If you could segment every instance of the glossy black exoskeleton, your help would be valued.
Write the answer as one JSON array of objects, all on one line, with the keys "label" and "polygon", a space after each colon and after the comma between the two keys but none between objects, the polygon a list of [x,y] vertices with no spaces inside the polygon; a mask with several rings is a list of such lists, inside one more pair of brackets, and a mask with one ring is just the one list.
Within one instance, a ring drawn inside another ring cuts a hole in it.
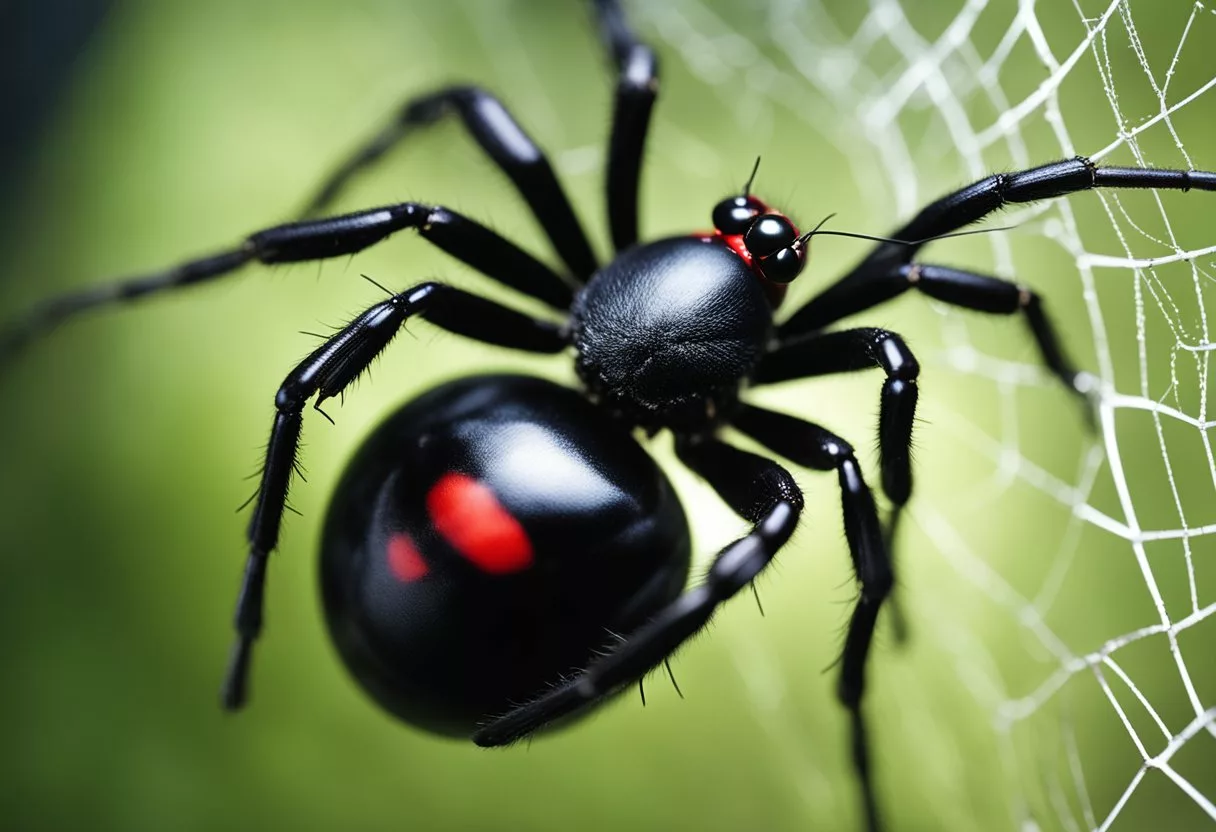
[{"label": "glossy black exoskeleton", "polygon": [[[634,631],[679,595],[689,575],[689,533],[683,510],[666,477],[624,426],[572,390],[540,379],[520,376],[478,376],[450,382],[410,402],[372,434],[349,465],[331,504],[322,546],[321,587],[330,631],[351,672],[382,705],[403,719],[436,732],[468,737],[488,715],[502,711],[507,703],[523,702],[616,644],[614,634]],[[478,527],[476,536],[460,532],[461,525]]]},{"label": "glossy black exoskeleton", "polygon": [[[918,362],[898,334],[874,328],[828,329],[909,289],[966,309],[1023,317],[1049,371],[1086,403],[1087,383],[1065,358],[1037,293],[1010,281],[913,260],[924,244],[983,219],[1002,207],[1104,187],[1216,191],[1216,173],[1098,166],[1082,157],[981,179],[929,204],[845,275],[777,324],[774,313],[806,263],[810,240],[789,219],[744,189],[712,209],[713,231],[638,245],[637,197],[643,150],[659,80],[656,56],[632,31],[617,0],[592,0],[599,31],[618,71],[607,163],[608,217],[616,258],[602,267],[544,153],[493,95],[472,85],[445,88],[408,101],[397,118],[325,181],[305,216],[329,205],[355,174],[409,134],[446,116],[456,116],[527,202],[565,266],[560,273],[487,228],[442,206],[410,202],[267,228],[222,252],[148,275],[50,299],[0,334],[0,358],[81,311],[216,279],[254,261],[269,264],[348,256],[407,228],[491,279],[554,308],[563,320],[534,317],[439,282],[422,283],[377,303],[323,343],[288,374],[274,399],[276,412],[248,534],[250,548],[236,612],[237,636],[221,695],[227,709],[245,704],[252,647],[261,632],[265,578],[296,464],[305,406],[343,394],[412,316],[485,343],[542,353],[574,352],[582,394],[535,378],[475,375],[421,395],[388,419],[358,452],[334,494],[322,549],[322,587],[331,633],[354,676],[388,710],[425,729],[501,746],[587,711],[660,665],[766,566],[794,531],[804,498],[787,470],[766,457],[737,449],[717,437],[726,424],[801,467],[837,473],[847,543],[859,588],[839,666],[838,696],[851,716],[854,760],[869,829],[880,827],[861,704],[874,625],[895,580],[888,546],[913,487],[909,451],[918,393]],[[872,368],[884,371],[879,421],[880,479],[891,509],[884,528],[849,443],[807,420],[750,405],[739,398],[747,386]],[[702,582],[685,591],[690,533],[667,479],[632,437],[632,428],[672,431],[679,460],[706,480],[753,529],[718,552]]]},{"label": "glossy black exoskeleton", "polygon": [[753,271],[743,259],[719,240],[688,237],[668,239],[631,248],[600,270],[576,298],[572,311],[572,340],[577,352],[576,370],[591,396],[630,422],[652,428],[703,430],[734,407],[742,380],[750,376],[772,335],[773,308]]}]

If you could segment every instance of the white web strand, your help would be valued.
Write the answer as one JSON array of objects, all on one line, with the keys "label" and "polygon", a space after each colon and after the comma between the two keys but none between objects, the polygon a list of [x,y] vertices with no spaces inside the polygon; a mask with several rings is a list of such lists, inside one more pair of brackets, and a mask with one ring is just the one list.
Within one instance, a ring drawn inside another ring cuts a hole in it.
[{"label": "white web strand", "polygon": [[[1166,425],[1194,429],[1216,489],[1216,460],[1209,434],[1216,420],[1208,411],[1208,374],[1213,349],[1203,291],[1214,279],[1204,268],[1216,250],[1213,236],[1188,249],[1180,243],[1161,198],[1154,194],[1155,212],[1128,211],[1119,192],[1095,192],[1113,233],[1088,251],[1069,200],[1054,200],[1010,212],[1002,222],[1041,234],[1071,256],[1085,301],[1097,371],[1099,433],[1069,483],[1034,463],[1023,453],[1016,398],[1020,390],[1052,384],[1040,367],[983,353],[956,316],[942,315],[944,350],[937,363],[994,384],[1002,405],[999,437],[961,419],[950,427],[964,444],[994,463],[993,489],[1028,486],[1066,509],[1071,519],[1052,566],[1031,598],[1017,590],[926,500],[912,502],[912,516],[948,564],[1028,635],[1055,668],[1026,694],[1011,697],[983,644],[957,622],[943,621],[934,632],[954,655],[959,681],[981,702],[991,705],[1016,828],[1038,828],[1041,821],[1024,790],[1038,777],[1061,829],[1111,829],[1150,769],[1160,772],[1203,812],[1216,821],[1216,795],[1204,794],[1171,765],[1178,751],[1204,733],[1216,738],[1216,705],[1197,690],[1177,636],[1216,615],[1216,596],[1196,578],[1194,540],[1216,533],[1216,516],[1203,501],[1203,525],[1191,525],[1176,467],[1195,460],[1170,455]],[[1059,159],[1082,153],[1097,161],[1121,152],[1138,166],[1213,168],[1216,156],[1191,157],[1175,119],[1189,106],[1213,107],[1216,74],[1193,89],[1177,89],[1176,69],[1191,53],[1216,50],[1216,15],[1202,4],[1192,5],[1166,67],[1155,66],[1139,34],[1130,0],[1113,0],[1088,16],[1080,0],[1073,1],[1080,37],[1059,51],[1060,33],[1045,30],[1032,1],[966,0],[935,39],[925,40],[898,0],[871,0],[864,18],[850,35],[840,29],[822,0],[776,0],[751,15],[767,15],[762,46],[736,31],[701,0],[645,5],[646,25],[682,56],[689,69],[712,87],[743,79],[749,95],[722,96],[739,120],[765,128],[764,107],[794,112],[816,131],[839,130],[833,138],[849,159],[860,191],[889,195],[896,218],[908,218],[929,196],[919,172],[927,158],[950,156],[960,179],[990,174],[995,160],[1016,168],[1048,160],[1031,156],[1025,131],[1033,124],[1048,126]],[[1066,717],[1060,733],[1067,785],[1052,771],[1026,772],[1011,737],[1017,728],[1038,714],[1081,674],[1090,674],[1126,731],[1142,762],[1114,806],[1093,806],[1085,778],[1085,760]],[[1047,622],[1088,526],[1125,540],[1159,621],[1093,645],[1069,645]],[[1146,412],[1152,422],[1178,523],[1171,528],[1144,528],[1124,462],[1120,414]],[[1122,650],[1150,640],[1167,650],[1194,717],[1174,731],[1118,658]],[[1135,390],[1119,388],[1117,368],[1098,290],[1104,272],[1132,273],[1139,380]],[[1105,146],[1073,147],[1059,93],[1077,73],[1096,69],[1100,84],[1090,97],[1105,96],[1116,129]],[[1164,542],[1178,544],[1189,584],[1189,610],[1172,619],[1145,545]],[[1129,46],[1159,106],[1158,113],[1126,115],[1118,94],[1132,79],[1115,78],[1111,50]],[[1031,90],[1013,101],[1001,86],[1001,72],[1016,50],[1029,45],[1045,73]],[[901,116],[930,107],[946,134],[935,147],[914,145],[900,128]],[[1150,310],[1163,318],[1173,336],[1168,384],[1152,377],[1150,349],[1160,349],[1148,328]],[[984,15],[1003,17],[1004,35],[987,56],[973,42],[974,29]],[[745,677],[780,678],[768,660],[750,644],[737,650]],[[996,274],[1014,275],[1012,237],[988,235]],[[1117,513],[1100,508],[1093,496],[1105,461],[1117,500]],[[1141,140],[1165,132],[1179,154],[1166,160],[1142,150]],[[878,49],[897,55],[896,69],[877,73],[870,65]],[[974,101],[986,102],[997,115],[990,123],[976,123]],[[1150,721],[1133,719],[1118,692],[1127,693]],[[773,701],[763,701],[763,720],[775,720]],[[1211,643],[1205,656],[1190,656],[1190,663],[1212,661]],[[775,696],[764,689],[752,691],[758,701]]]}]

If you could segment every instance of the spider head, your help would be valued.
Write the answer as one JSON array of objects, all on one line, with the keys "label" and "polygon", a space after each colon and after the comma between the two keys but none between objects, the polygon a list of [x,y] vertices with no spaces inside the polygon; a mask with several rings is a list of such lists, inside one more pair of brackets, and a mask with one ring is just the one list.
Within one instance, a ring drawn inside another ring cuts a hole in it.
[{"label": "spider head", "polygon": [[756,218],[743,236],[743,244],[751,255],[753,266],[765,278],[775,283],[786,284],[794,280],[803,269],[806,255],[805,238],[801,237],[791,221],[783,215],[775,213],[765,213]]},{"label": "spider head", "polygon": [[806,262],[806,237],[800,237],[797,229],[789,219],[749,193],[724,199],[715,207],[712,215],[716,232],[761,277],[776,284],[787,284],[797,277]]},{"label": "spider head", "polygon": [[712,216],[715,229],[724,236],[742,235],[746,233],[755,219],[769,210],[767,205],[757,198],[748,194],[726,198],[715,206]]}]

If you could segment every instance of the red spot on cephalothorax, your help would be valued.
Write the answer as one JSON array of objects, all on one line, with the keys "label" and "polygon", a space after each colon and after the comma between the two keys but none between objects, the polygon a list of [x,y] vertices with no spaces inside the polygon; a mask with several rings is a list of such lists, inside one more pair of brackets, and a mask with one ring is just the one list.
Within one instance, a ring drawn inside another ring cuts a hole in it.
[{"label": "red spot on cephalothorax", "polygon": [[497,575],[509,574],[529,567],[533,561],[532,545],[523,527],[501,504],[488,486],[464,474],[450,473],[443,476],[428,493],[426,503],[434,527],[460,554],[486,573]]},{"label": "red spot on cephalothorax", "polygon": [[744,244],[742,234],[726,235],[716,230],[694,232],[691,236],[704,242],[724,244],[734,253],[742,259],[749,267],[754,269],[752,256]]},{"label": "red spot on cephalothorax", "polygon": [[715,230],[710,232],[695,232],[693,237],[707,243],[716,243],[723,244],[735,254],[740,257],[760,282],[765,294],[773,308],[778,308],[785,296],[788,285],[773,282],[764,277],[744,243],[744,235],[727,235]]},{"label": "red spot on cephalothorax", "polygon": [[427,575],[430,571],[428,565],[414,544],[410,536],[402,532],[398,532],[390,538],[387,547],[388,564],[394,576],[402,582],[411,583],[419,580]]},{"label": "red spot on cephalothorax", "polygon": [[744,244],[744,235],[740,234],[736,235],[720,235],[723,242],[751,268],[753,268],[753,257]]}]

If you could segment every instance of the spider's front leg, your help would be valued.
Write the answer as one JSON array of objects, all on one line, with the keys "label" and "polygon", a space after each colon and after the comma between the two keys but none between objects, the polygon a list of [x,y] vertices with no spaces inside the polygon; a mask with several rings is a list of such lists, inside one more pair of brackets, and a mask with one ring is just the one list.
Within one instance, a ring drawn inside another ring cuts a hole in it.
[{"label": "spider's front leg", "polygon": [[625,687],[636,683],[706,625],[720,604],[745,587],[764,569],[792,534],[803,506],[803,496],[790,474],[773,461],[711,439],[693,441],[680,439],[677,450],[682,461],[707,479],[733,510],[754,524],[752,532],[726,547],[716,556],[703,583],[680,596],[645,625],[627,636],[615,649],[560,686],[486,724],[472,738],[481,746],[505,745],[525,737],[553,721],[605,699]]},{"label": "spider's front leg", "polygon": [[[921,210],[913,220],[892,235],[897,240],[922,241],[955,231],[983,219],[1007,204],[1029,203],[1099,188],[1216,191],[1216,173],[1201,171],[1097,166],[1086,157],[1080,156],[1017,172],[991,175],[945,196]],[[910,260],[919,246],[904,247],[906,261]]]},{"label": "spider's front leg", "polygon": [[321,403],[342,393],[373,362],[409,317],[419,315],[448,331],[500,346],[543,353],[558,353],[568,345],[559,325],[536,319],[485,299],[439,283],[424,283],[372,306],[310,354],[285,379],[275,398],[276,411],[254,509],[247,532],[250,549],[236,608],[235,623],[237,634],[220,698],[227,709],[239,709],[246,700],[252,647],[261,630],[265,579],[269,555],[276,547],[292,474],[296,468],[303,409],[308,400],[316,395],[315,408],[319,410]]},{"label": "spider's front leg", "polygon": [[[576,278],[586,282],[598,266],[585,233],[545,153],[523,129],[500,100],[487,90],[471,85],[457,85],[408,99],[388,126],[364,144],[332,172],[308,203],[303,215],[313,215],[332,203],[360,171],[367,169],[415,130],[428,126],[450,115],[456,116],[483,151],[510,178],[531,209],[559,255]],[[617,83],[606,169],[608,213],[612,239],[617,252],[630,247],[638,240],[638,191],[644,149],[659,82],[658,60],[652,49],[638,40],[618,0],[591,0],[599,34],[616,68]]]},{"label": "spider's front leg", "polygon": [[939,266],[910,262],[925,242],[977,222],[1008,204],[1028,203],[1099,188],[1126,188],[1216,191],[1216,172],[1097,166],[1083,156],[1018,172],[989,176],[935,201],[890,236],[910,244],[882,243],[851,272],[806,304],[779,327],[779,337],[784,344],[814,333],[839,320],[878,305],[912,288],[951,305],[994,314],[1023,314],[1045,365],[1068,389],[1082,398],[1088,420],[1093,418],[1085,376],[1078,374],[1063,352],[1039,295],[1030,289],[1007,280]]}]

